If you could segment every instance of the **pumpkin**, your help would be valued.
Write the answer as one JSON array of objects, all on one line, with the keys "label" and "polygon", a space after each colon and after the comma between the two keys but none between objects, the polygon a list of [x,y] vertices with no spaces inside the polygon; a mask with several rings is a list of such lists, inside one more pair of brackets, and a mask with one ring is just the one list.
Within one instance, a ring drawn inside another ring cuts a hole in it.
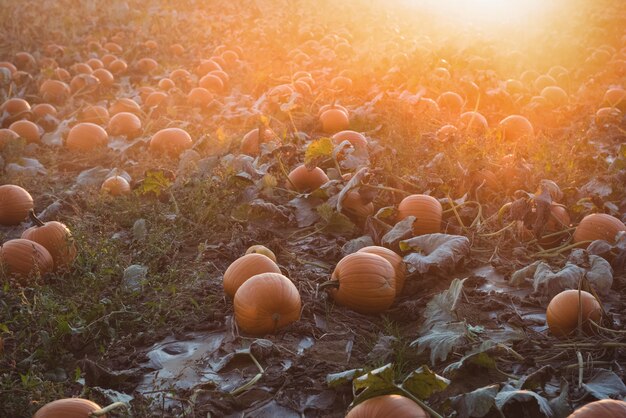
[{"label": "pumpkin", "polygon": [[108,70],[104,68],[98,68],[93,71],[92,75],[98,79],[101,85],[105,87],[109,87],[113,85],[115,81],[115,78],[113,74]]},{"label": "pumpkin", "polygon": [[240,329],[247,333],[255,335],[262,335],[275,332],[293,322],[299,320],[301,311],[301,298],[295,285],[286,277],[278,273],[264,273],[253,276],[240,286],[234,297],[234,309],[235,319]]},{"label": "pumpkin", "polygon": [[107,128],[108,134],[114,136],[124,136],[129,139],[133,139],[141,134],[142,128],[141,120],[134,114],[129,112],[121,112],[114,115],[109,121]]},{"label": "pumpkin", "polygon": [[338,109],[345,113],[346,116],[349,116],[349,112],[348,109],[341,105],[337,104],[327,104],[322,106],[321,106],[318,112],[318,117],[319,117],[326,111],[332,109]]},{"label": "pumpkin", "polygon": [[196,75],[197,75],[201,77],[207,74],[212,71],[217,70],[222,70],[222,67],[215,61],[211,59],[206,59],[201,61],[194,71]]},{"label": "pumpkin", "polygon": [[342,202],[342,206],[343,210],[360,218],[365,218],[374,214],[375,210],[373,203],[365,201],[364,200],[359,192],[355,190],[350,190],[344,197]]},{"label": "pumpkin", "polygon": [[321,168],[317,167],[311,170],[304,165],[300,165],[291,171],[288,176],[288,180],[286,184],[287,189],[296,190],[300,192],[309,192],[317,189],[329,181],[329,178]]},{"label": "pumpkin", "polygon": [[225,72],[220,70],[214,70],[208,73],[218,77],[222,80],[224,87],[227,87],[230,80],[230,76]]},{"label": "pumpkin", "polygon": [[338,77],[334,77],[331,81],[331,88],[338,91],[343,91],[347,90],[351,88],[353,84],[352,80],[348,77],[342,76],[336,76]]},{"label": "pumpkin", "polygon": [[100,83],[99,79],[93,75],[89,74],[80,74],[73,77],[70,83],[70,89],[73,94],[79,94],[93,93],[98,87]]},{"label": "pumpkin", "polygon": [[345,418],[386,418],[390,417],[397,418],[429,418],[429,416],[418,404],[411,400],[400,395],[383,395],[368,399],[351,409]]},{"label": "pumpkin", "polygon": [[582,308],[582,322],[583,330],[586,334],[591,332],[591,327],[588,321],[592,320],[598,324],[602,316],[602,312],[600,304],[592,294],[584,291],[580,291],[580,299],[578,290],[566,290],[553,297],[548,306],[546,313],[547,323],[551,333],[560,338],[564,338],[568,336],[577,329],[578,325],[579,311],[579,302]]},{"label": "pumpkin", "polygon": [[160,106],[165,103],[167,103],[167,101],[170,96],[166,93],[159,91],[155,91],[148,94],[144,102],[144,106],[147,108],[152,108]]},{"label": "pumpkin", "polygon": [[8,128],[13,131],[23,138],[29,143],[40,143],[41,132],[40,127],[36,124],[28,120],[19,120],[12,123]]},{"label": "pumpkin", "polygon": [[559,107],[565,105],[568,101],[568,96],[566,92],[560,87],[556,86],[547,86],[541,90],[541,96],[547,99],[550,104],[555,107]]},{"label": "pumpkin", "polygon": [[434,233],[439,233],[442,219],[443,209],[439,201],[433,197],[427,195],[417,194],[408,196],[401,201],[398,208],[398,220],[402,220],[409,216],[415,216],[416,220],[413,224],[413,230],[414,234],[419,235]]},{"label": "pumpkin", "polygon": [[0,151],[2,151],[6,145],[17,140],[20,138],[18,134],[11,130],[2,128],[1,130],[0,128]]},{"label": "pumpkin", "polygon": [[30,194],[24,189],[16,185],[2,185],[0,188],[0,225],[13,225],[18,224],[23,221],[28,217],[29,211],[33,209],[33,200]]},{"label": "pumpkin", "polygon": [[542,89],[543,89],[550,86],[556,86],[557,83],[555,79],[551,76],[547,74],[544,74],[537,76],[533,83],[533,87],[538,91],[542,91]]},{"label": "pumpkin", "polygon": [[[89,418],[92,412],[102,409],[99,405],[89,400],[78,398],[67,398],[53,401],[45,405],[36,412],[33,418]],[[106,418],[107,414],[100,417],[102,418]]]},{"label": "pumpkin", "polygon": [[458,129],[453,125],[448,124],[443,126],[436,132],[437,139],[442,142],[446,142],[454,138],[458,133]]},{"label": "pumpkin", "polygon": [[364,135],[360,133],[353,131],[349,130],[346,130],[335,133],[332,137],[333,143],[337,145],[345,141],[349,141],[352,146],[356,148],[367,148],[368,142]]},{"label": "pumpkin", "polygon": [[341,110],[336,108],[330,108],[322,113],[319,118],[322,125],[322,130],[326,133],[330,133],[330,134],[349,129],[349,119],[348,114]]},{"label": "pumpkin", "polygon": [[260,130],[257,128],[250,131],[243,137],[241,145],[241,152],[248,155],[253,156],[257,156],[260,152],[260,144],[266,142],[272,138],[273,134],[270,129],[264,128],[261,135],[259,135]]},{"label": "pumpkin", "polygon": [[603,98],[603,103],[611,107],[619,107],[624,103],[626,103],[626,90],[620,87],[616,88],[611,88],[606,91]]},{"label": "pumpkin", "polygon": [[0,269],[11,275],[25,279],[37,274],[43,276],[53,270],[54,263],[51,255],[45,247],[35,242],[25,239],[14,239],[6,242],[0,246]]},{"label": "pumpkin", "polygon": [[103,128],[93,123],[87,122],[82,122],[71,128],[66,140],[66,146],[69,150],[87,152],[106,145],[108,141],[108,134]]},{"label": "pumpkin", "polygon": [[460,113],[464,103],[463,98],[458,94],[452,91],[448,91],[443,93],[438,97],[436,101],[440,109],[451,114],[458,114]]},{"label": "pumpkin", "polygon": [[158,68],[158,64],[154,59],[150,58],[141,58],[136,62],[135,66],[138,72],[144,74],[149,74]]},{"label": "pumpkin", "polygon": [[576,228],[573,236],[573,240],[575,243],[583,241],[604,240],[614,245],[617,233],[621,231],[626,231],[626,225],[617,218],[607,214],[591,214],[584,217],[583,219]]},{"label": "pumpkin", "polygon": [[100,190],[102,194],[108,194],[112,196],[119,196],[126,195],[130,194],[131,190],[130,186],[128,182],[124,177],[120,176],[111,176],[104,181],[102,185]]},{"label": "pumpkin", "polygon": [[610,399],[605,399],[593,402],[592,402],[581,407],[574,411],[568,418],[621,418],[626,417],[626,403],[625,401]]},{"label": "pumpkin", "polygon": [[53,259],[55,270],[70,265],[76,257],[77,251],[72,235],[70,231],[65,224],[55,221],[44,222],[37,218],[31,210],[30,216],[36,226],[29,228],[22,233],[21,238],[33,241],[41,245],[48,250]]},{"label": "pumpkin", "polygon": [[232,262],[225,272],[223,278],[224,291],[229,297],[233,298],[241,285],[253,276],[263,273],[281,273],[280,269],[273,259],[265,255],[255,253],[251,253],[243,256]]},{"label": "pumpkin", "polygon": [[612,107],[605,107],[598,109],[595,115],[595,122],[597,126],[602,126],[612,124],[618,124],[622,118],[622,112],[618,108]]},{"label": "pumpkin", "polygon": [[205,88],[199,87],[195,87],[188,93],[187,97],[187,101],[190,106],[195,107],[205,107],[209,105],[213,99],[213,94]]},{"label": "pumpkin", "polygon": [[31,106],[26,100],[19,98],[10,98],[5,101],[0,107],[0,114],[5,112],[13,116],[22,113],[27,112],[31,110]]},{"label": "pumpkin", "polygon": [[389,249],[381,246],[368,246],[356,251],[359,252],[374,254],[382,257],[390,263],[394,269],[396,282],[396,294],[399,295],[403,290],[405,282],[406,270],[406,266],[401,256]]},{"label": "pumpkin", "polygon": [[220,77],[214,74],[209,73],[201,78],[198,83],[198,86],[206,89],[211,92],[219,93],[223,91],[225,87],[224,83]]},{"label": "pumpkin", "polygon": [[502,135],[503,140],[508,141],[517,141],[521,139],[530,139],[534,137],[534,130],[533,126],[529,120],[523,116],[517,115],[510,115],[500,121],[499,125]]},{"label": "pumpkin", "polygon": [[111,105],[108,110],[109,114],[112,116],[118,113],[125,112],[134,113],[132,114],[141,115],[142,111],[138,103],[131,99],[123,98],[118,100]]},{"label": "pumpkin", "polygon": [[275,263],[277,262],[277,259],[274,253],[268,248],[262,245],[253,245],[247,249],[245,253],[246,255],[249,254],[260,254],[265,256],[269,258]]},{"label": "pumpkin", "polygon": [[93,68],[86,63],[75,63],[71,68],[72,71],[76,74],[92,74],[93,72]]},{"label": "pumpkin", "polygon": [[25,51],[22,51],[15,54],[15,58],[14,60],[16,67],[22,70],[32,70],[37,67],[37,63],[33,55]]},{"label": "pumpkin", "polygon": [[52,103],[57,104],[61,104],[66,101],[69,97],[71,93],[69,86],[65,82],[58,80],[45,80],[40,87],[39,92],[43,100],[43,101]]},{"label": "pumpkin", "polygon": [[378,255],[364,252],[357,252],[348,255],[339,261],[332,274],[331,281],[336,281],[336,289],[331,289],[330,293],[336,303],[347,307],[357,312],[365,314],[373,314],[385,311],[393,304],[396,294],[395,272],[393,266],[384,258]]},{"label": "pumpkin", "polygon": [[96,124],[101,125],[107,124],[110,118],[108,110],[104,106],[95,105],[93,106],[89,106],[85,108],[79,112],[78,117],[79,121],[83,122]]},{"label": "pumpkin", "polygon": [[116,75],[124,73],[127,69],[128,65],[125,60],[121,59],[115,59],[107,66],[108,70],[113,74]]},{"label": "pumpkin", "polygon": [[174,88],[176,85],[172,79],[168,78],[164,78],[159,81],[157,85],[161,90],[168,91]]},{"label": "pumpkin", "polygon": [[191,148],[193,143],[190,135],[185,130],[178,128],[165,128],[167,129],[162,129],[154,134],[151,139],[149,145],[150,151],[156,154],[165,154],[178,156],[185,150]]},{"label": "pumpkin", "polygon": [[57,109],[50,104],[46,103],[41,103],[32,107],[32,112],[36,119],[43,119],[49,115],[53,117],[57,117]]},{"label": "pumpkin", "polygon": [[488,123],[486,119],[483,115],[478,112],[473,111],[469,111],[462,114],[459,118],[459,124],[462,129],[466,132],[473,135],[480,135],[485,133],[488,129]]},{"label": "pumpkin", "polygon": [[557,232],[562,231],[568,228],[570,223],[570,218],[566,209],[562,206],[552,202],[550,209],[550,216],[544,227],[542,238],[537,242],[542,246],[548,248],[554,247],[562,241],[566,234],[565,232],[551,237],[545,237],[545,235],[550,235]]}]

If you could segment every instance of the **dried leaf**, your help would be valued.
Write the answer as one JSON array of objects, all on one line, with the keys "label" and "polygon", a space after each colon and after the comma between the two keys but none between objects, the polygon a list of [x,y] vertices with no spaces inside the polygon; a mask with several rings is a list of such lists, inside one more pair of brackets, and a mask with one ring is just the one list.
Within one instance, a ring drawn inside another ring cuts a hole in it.
[{"label": "dried leaf", "polygon": [[626,396],[626,386],[619,376],[614,373],[613,371],[599,368],[588,383],[583,383],[583,388],[591,395],[597,399],[622,398]]},{"label": "dried leaf", "polygon": [[468,238],[463,236],[450,235],[437,233],[424,235],[405,240],[400,242],[400,249],[418,251],[405,256],[404,260],[407,264],[409,273],[417,271],[421,274],[431,273],[444,274],[450,274],[456,269],[460,262],[464,260],[470,254],[470,243]]},{"label": "dried leaf", "polygon": [[[495,398],[496,407],[503,412],[505,407],[509,402],[514,401],[518,403],[535,402],[538,406],[541,413],[547,417],[553,417],[554,414],[547,400],[543,397],[534,392],[526,390],[518,390],[508,384],[501,390]],[[515,407],[519,409],[519,404]]]},{"label": "dried leaf", "polygon": [[495,404],[495,397],[499,391],[499,385],[495,384],[490,386],[482,387],[471,392],[456,396],[451,398],[452,404],[458,413],[460,418],[468,418],[472,417],[477,418],[481,418],[488,414],[489,412]]},{"label": "dried leaf", "polygon": [[467,326],[465,322],[451,322],[453,323],[439,324],[435,325],[432,329],[428,330],[425,334],[413,341],[410,345],[413,346],[418,345],[417,355],[428,349],[430,350],[430,360],[432,365],[435,365],[437,361],[445,361],[452,350],[466,342],[466,336]]},{"label": "dried leaf", "polygon": [[437,325],[443,325],[450,322],[458,321],[455,311],[458,301],[462,293],[464,280],[454,279],[451,283],[449,289],[439,294],[434,296],[432,300],[428,302],[424,314],[425,318],[420,331],[423,335],[432,329]]}]

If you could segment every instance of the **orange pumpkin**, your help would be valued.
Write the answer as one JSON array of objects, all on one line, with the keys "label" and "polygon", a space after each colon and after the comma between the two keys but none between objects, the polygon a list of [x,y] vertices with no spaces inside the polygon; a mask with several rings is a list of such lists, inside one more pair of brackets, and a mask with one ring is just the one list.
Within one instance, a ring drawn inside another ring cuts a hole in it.
[{"label": "orange pumpkin", "polygon": [[115,77],[114,76],[111,72],[104,68],[97,68],[93,71],[92,75],[97,78],[100,83],[100,85],[107,87],[109,87],[113,85],[115,81]]},{"label": "orange pumpkin", "polygon": [[224,83],[220,77],[214,74],[209,73],[201,78],[198,83],[198,86],[203,88],[211,92],[219,93],[223,92],[225,87]]},{"label": "orange pumpkin", "polygon": [[268,248],[262,245],[253,245],[246,250],[245,254],[260,254],[265,256],[269,258],[275,263],[277,262],[277,259],[274,253]]},{"label": "orange pumpkin", "polygon": [[102,185],[100,190],[102,194],[108,194],[112,196],[119,196],[126,195],[130,194],[131,190],[130,186],[128,182],[124,177],[120,176],[111,176],[104,181]]},{"label": "orange pumpkin", "polygon": [[612,124],[618,124],[622,117],[622,112],[618,108],[612,107],[605,107],[598,109],[595,115],[595,122],[597,126],[602,126]]},{"label": "orange pumpkin", "polygon": [[409,216],[415,216],[416,220],[413,224],[413,231],[415,235],[420,235],[440,232],[443,210],[440,202],[432,196],[418,194],[408,196],[402,200],[398,208],[398,221],[402,220]]},{"label": "orange pumpkin", "polygon": [[121,112],[114,115],[109,121],[107,128],[108,134],[114,136],[124,136],[129,139],[133,139],[140,135],[142,130],[142,124],[140,119],[135,114],[128,112]]},{"label": "orange pumpkin", "polygon": [[295,321],[299,320],[301,311],[301,298],[295,285],[286,277],[278,273],[264,273],[253,276],[240,286],[234,297],[234,309],[235,319],[240,329],[249,334],[258,335],[273,333]]},{"label": "orange pumpkin", "polygon": [[[89,418],[92,412],[102,409],[99,405],[89,400],[78,398],[67,398],[53,401],[45,405],[34,414],[33,418]],[[102,415],[101,418],[106,418],[108,415]]]},{"label": "orange pumpkin", "polygon": [[459,118],[459,124],[461,129],[470,134],[475,135],[481,135],[485,133],[488,129],[488,123],[486,119],[483,115],[478,112],[473,111],[469,111],[462,114]]},{"label": "orange pumpkin", "polygon": [[556,235],[552,237],[545,237],[546,235],[550,235],[557,232],[562,231],[568,228],[570,223],[570,218],[566,209],[562,206],[552,202],[550,209],[550,216],[544,227],[542,238],[538,241],[541,246],[551,248],[560,243],[566,235],[566,233]]},{"label": "orange pumpkin", "polygon": [[304,165],[300,165],[291,171],[288,176],[288,180],[286,184],[287,188],[292,190],[296,190],[300,192],[310,192],[320,187],[329,181],[328,177],[322,169],[318,167],[310,170]]},{"label": "orange pumpkin", "polygon": [[259,135],[259,127],[250,131],[243,137],[241,145],[241,152],[248,155],[253,156],[257,156],[260,151],[260,144],[268,141],[274,136],[271,130],[266,128],[263,130],[261,138]]},{"label": "orange pumpkin", "polygon": [[364,135],[355,131],[348,130],[344,130],[336,133],[332,136],[333,143],[337,145],[347,140],[356,148],[367,148],[368,142]]},{"label": "orange pumpkin", "polygon": [[364,252],[357,252],[348,255],[339,261],[334,270],[331,277],[331,281],[337,281],[337,288],[329,291],[336,303],[347,307],[357,312],[367,314],[373,314],[385,311],[393,304],[396,294],[395,272],[393,266],[384,258],[378,255]]},{"label": "orange pumpkin", "polygon": [[115,114],[123,112],[127,112],[132,113],[137,115],[141,115],[141,109],[138,103],[131,99],[123,98],[118,100],[109,107],[108,111],[111,116],[115,115]]},{"label": "orange pumpkin", "polygon": [[66,147],[70,150],[87,152],[106,145],[108,141],[108,134],[103,128],[93,123],[84,122],[76,125],[70,130],[66,140]]},{"label": "orange pumpkin", "polygon": [[51,255],[45,247],[35,242],[25,239],[14,239],[6,242],[0,246],[0,269],[11,275],[24,279],[37,275],[43,276],[52,271],[54,266],[54,263]]},{"label": "orange pumpkin", "polygon": [[557,86],[547,86],[541,90],[541,96],[545,98],[551,105],[555,107],[559,107],[567,104],[568,100],[568,96],[566,92],[561,88]]},{"label": "orange pumpkin", "polygon": [[189,92],[187,96],[187,100],[190,106],[197,107],[205,107],[209,105],[213,99],[213,94],[208,90],[204,88],[200,87],[195,87]]},{"label": "orange pumpkin", "polygon": [[150,141],[149,146],[150,151],[156,154],[165,154],[177,156],[185,150],[191,148],[193,144],[191,137],[185,130],[178,128],[167,128],[159,131],[153,135]]},{"label": "orange pumpkin", "polygon": [[551,333],[560,338],[567,337],[578,328],[579,308],[579,303],[582,307],[582,322],[583,330],[586,334],[591,332],[591,327],[588,321],[592,320],[597,323],[601,320],[602,312],[600,305],[593,295],[584,291],[580,291],[580,299],[578,290],[566,290],[553,297],[548,306],[546,313],[547,323]]},{"label": "orange pumpkin", "polygon": [[390,263],[394,269],[396,282],[396,294],[398,295],[402,292],[405,283],[406,269],[406,265],[403,260],[402,257],[393,251],[387,248],[379,246],[368,246],[356,251],[359,252],[374,254],[382,257]]},{"label": "orange pumpkin", "polygon": [[16,115],[24,112],[28,112],[31,108],[30,104],[26,100],[19,98],[10,98],[5,101],[0,107],[0,114],[6,112],[10,115]]},{"label": "orange pumpkin", "polygon": [[242,284],[255,275],[265,273],[281,273],[280,269],[274,260],[265,255],[256,253],[251,253],[243,256],[234,261],[226,270],[223,277],[223,284],[225,293],[230,297],[233,298],[239,288]]},{"label": "orange pumpkin", "polygon": [[108,110],[104,106],[95,105],[93,106],[89,106],[80,111],[78,118],[81,122],[86,122],[101,125],[107,124],[110,118]]},{"label": "orange pumpkin", "polygon": [[7,144],[17,141],[20,138],[18,134],[11,130],[2,128],[1,130],[0,128],[0,151],[2,151]]},{"label": "orange pumpkin", "polygon": [[530,139],[534,137],[534,131],[533,126],[527,118],[519,115],[510,115],[500,121],[499,126],[502,133],[502,138],[507,141],[517,141],[521,139]]},{"label": "orange pumpkin", "polygon": [[372,202],[365,202],[359,192],[354,190],[350,190],[344,197],[342,202],[342,206],[343,210],[360,218],[365,218],[374,214],[375,208]]},{"label": "orange pumpkin", "polygon": [[576,229],[573,236],[573,240],[575,243],[583,241],[604,240],[610,243],[615,243],[616,234],[620,231],[626,231],[626,225],[617,218],[607,214],[592,214],[585,216]]},{"label": "orange pumpkin", "polygon": [[136,66],[137,71],[141,73],[146,75],[151,73],[158,68],[158,64],[154,59],[150,58],[142,58],[137,61],[135,66]]},{"label": "orange pumpkin", "polygon": [[621,418],[626,417],[626,403],[625,401],[610,399],[605,399],[593,402],[592,402],[579,408],[572,413],[568,418]]},{"label": "orange pumpkin", "polygon": [[33,200],[30,194],[26,190],[19,186],[15,185],[2,185],[0,188],[0,225],[13,225],[18,224],[23,221],[28,217],[29,211],[33,209]]},{"label": "orange pumpkin", "polygon": [[36,124],[28,120],[20,120],[12,123],[9,127],[9,129],[17,133],[21,137],[25,139],[29,143],[40,143],[41,131],[40,127]]},{"label": "orange pumpkin", "polygon": [[398,395],[384,395],[368,399],[354,407],[346,416],[346,418],[387,418],[391,417],[396,418],[429,418],[429,415],[415,402],[405,397]]},{"label": "orange pumpkin", "polygon": [[463,98],[458,94],[452,91],[448,91],[443,93],[438,97],[436,101],[440,109],[447,112],[451,114],[458,114],[460,113],[464,103]]},{"label": "orange pumpkin", "polygon": [[71,233],[65,224],[55,221],[44,222],[40,220],[31,212],[31,218],[36,225],[22,232],[21,238],[33,241],[41,245],[48,250],[53,259],[55,270],[67,266],[73,262],[77,254],[76,246]]},{"label": "orange pumpkin", "polygon": [[66,101],[69,97],[71,93],[70,89],[68,85],[62,81],[56,80],[45,80],[40,87],[39,92],[43,100],[43,101],[52,103],[57,104],[61,104]]},{"label": "orange pumpkin", "polygon": [[348,114],[341,110],[336,108],[332,108],[323,112],[320,116],[320,121],[322,125],[322,130],[326,133],[334,133],[348,129],[350,123]]}]

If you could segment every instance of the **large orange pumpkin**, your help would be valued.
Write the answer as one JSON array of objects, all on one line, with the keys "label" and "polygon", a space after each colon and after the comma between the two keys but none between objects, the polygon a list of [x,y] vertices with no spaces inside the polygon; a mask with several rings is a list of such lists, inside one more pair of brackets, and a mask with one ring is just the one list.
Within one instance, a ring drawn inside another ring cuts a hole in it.
[{"label": "large orange pumpkin", "polygon": [[29,211],[33,209],[33,200],[30,194],[24,189],[16,185],[2,185],[0,188],[0,225],[13,225],[18,224],[23,221],[28,217]]},{"label": "large orange pumpkin", "polygon": [[38,274],[42,276],[52,271],[54,266],[52,257],[46,248],[35,242],[25,239],[14,239],[6,242],[0,246],[0,269],[11,275],[17,276],[22,279],[26,279],[30,277]]},{"label": "large orange pumpkin", "polygon": [[286,184],[287,188],[292,190],[296,190],[300,192],[309,192],[318,188],[329,181],[329,179],[325,173],[320,167],[316,167],[310,171],[305,165],[300,165],[291,171],[288,176],[288,180]]},{"label": "large orange pumpkin", "polygon": [[568,418],[622,418],[626,417],[626,403],[625,401],[610,399],[604,399],[598,401],[592,402],[574,411]]},{"label": "large orange pumpkin", "polygon": [[384,395],[368,399],[354,407],[346,416],[346,418],[429,418],[429,415],[415,402],[405,397],[398,395]]},{"label": "large orange pumpkin", "polygon": [[573,241],[578,242],[590,240],[604,240],[614,244],[616,235],[620,231],[626,231],[626,225],[617,218],[607,214],[591,214],[586,216],[585,216],[576,229],[573,236]]},{"label": "large orange pumpkin", "polygon": [[[89,400],[78,398],[67,398],[65,399],[61,399],[48,403],[36,412],[33,418],[89,418],[91,413],[101,409],[99,405]],[[102,418],[106,418],[107,414],[100,417]]]},{"label": "large orange pumpkin", "polygon": [[193,144],[191,137],[185,130],[178,128],[167,128],[159,131],[152,136],[149,145],[150,151],[156,154],[165,154],[178,156],[185,150],[190,148]]},{"label": "large orange pumpkin", "polygon": [[588,321],[592,320],[597,323],[601,320],[602,315],[602,311],[599,303],[593,295],[584,291],[580,291],[580,298],[578,290],[566,290],[553,297],[548,306],[546,313],[547,323],[551,333],[560,338],[565,338],[578,328],[579,309],[579,303],[582,308],[582,322],[583,330],[587,333],[591,332],[591,326]]},{"label": "large orange pumpkin", "polygon": [[488,129],[488,124],[487,120],[481,113],[474,111],[469,111],[460,115],[459,120],[459,124],[461,129],[466,132],[473,135],[481,135],[485,133]]},{"label": "large orange pumpkin", "polygon": [[40,220],[31,212],[31,219],[35,222],[35,226],[29,228],[22,233],[21,238],[33,241],[41,245],[48,250],[54,261],[54,268],[57,270],[71,264],[74,260],[77,254],[76,246],[71,233],[65,224],[55,221],[44,222]]},{"label": "large orange pumpkin", "polygon": [[359,313],[370,314],[380,313],[386,310],[392,305],[396,295],[396,285],[394,268],[386,259],[378,255],[365,252],[357,252],[348,255],[339,261],[332,274],[331,280],[339,282],[337,289],[331,289],[330,293],[336,303],[347,307]]},{"label": "large orange pumpkin", "polygon": [[276,263],[266,255],[255,253],[251,253],[243,256],[234,261],[226,270],[223,277],[223,284],[225,293],[232,298],[243,283],[255,275],[265,273],[281,273],[280,269]]},{"label": "large orange pumpkin", "polygon": [[295,285],[286,277],[278,273],[263,273],[252,277],[242,284],[235,294],[234,299],[234,311],[236,321],[240,329],[249,334],[258,335],[273,333],[295,321],[299,320],[301,311],[301,298]]},{"label": "large orange pumpkin", "polygon": [[409,216],[415,216],[416,220],[413,224],[413,231],[415,235],[420,235],[440,232],[443,210],[440,202],[432,196],[418,194],[408,196],[402,200],[398,208],[398,220],[402,220]]},{"label": "large orange pumpkin", "polygon": [[73,151],[90,151],[106,145],[108,141],[108,134],[103,128],[93,123],[84,122],[76,125],[70,130],[66,140],[66,147]]},{"label": "large orange pumpkin", "polygon": [[396,287],[396,294],[399,295],[403,290],[405,282],[406,270],[406,266],[401,256],[387,248],[379,246],[368,246],[356,251],[359,252],[368,253],[378,255],[384,258],[391,264],[395,271]]},{"label": "large orange pumpkin", "polygon": [[502,133],[502,138],[507,141],[516,141],[522,139],[532,139],[534,136],[534,131],[533,126],[527,118],[519,115],[510,115],[500,121],[499,126]]}]

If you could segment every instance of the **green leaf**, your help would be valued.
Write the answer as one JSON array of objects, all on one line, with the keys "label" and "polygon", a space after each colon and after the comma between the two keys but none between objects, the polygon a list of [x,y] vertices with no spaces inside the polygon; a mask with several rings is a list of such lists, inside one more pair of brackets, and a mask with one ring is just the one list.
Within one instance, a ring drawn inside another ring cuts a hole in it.
[{"label": "green leaf", "polygon": [[145,195],[153,193],[158,197],[166,190],[171,186],[173,182],[169,175],[163,170],[147,170],[145,177],[135,191],[139,195]]},{"label": "green leaf", "polygon": [[333,143],[331,139],[327,137],[322,137],[311,142],[308,146],[305,152],[305,156],[304,163],[308,166],[313,165],[317,165],[318,161],[331,157],[334,147]]},{"label": "green leaf", "polygon": [[402,383],[402,387],[410,392],[418,398],[424,400],[430,398],[433,394],[441,391],[445,389],[449,386],[450,382],[448,379],[438,375],[428,368],[428,366],[422,366],[409,374]]},{"label": "green leaf", "polygon": [[354,377],[363,372],[363,369],[353,369],[337,373],[328,374],[326,378],[327,385],[332,388],[348,383],[353,381]]},{"label": "green leaf", "polygon": [[329,204],[325,203],[315,209],[322,219],[319,226],[323,230],[334,235],[347,235],[352,233],[356,227],[352,221],[347,216],[337,212]]},{"label": "green leaf", "polygon": [[393,364],[390,363],[372,371],[353,380],[353,390],[355,397],[351,405],[351,407],[367,399],[377,396],[399,392],[399,388],[394,384],[394,375]]}]

